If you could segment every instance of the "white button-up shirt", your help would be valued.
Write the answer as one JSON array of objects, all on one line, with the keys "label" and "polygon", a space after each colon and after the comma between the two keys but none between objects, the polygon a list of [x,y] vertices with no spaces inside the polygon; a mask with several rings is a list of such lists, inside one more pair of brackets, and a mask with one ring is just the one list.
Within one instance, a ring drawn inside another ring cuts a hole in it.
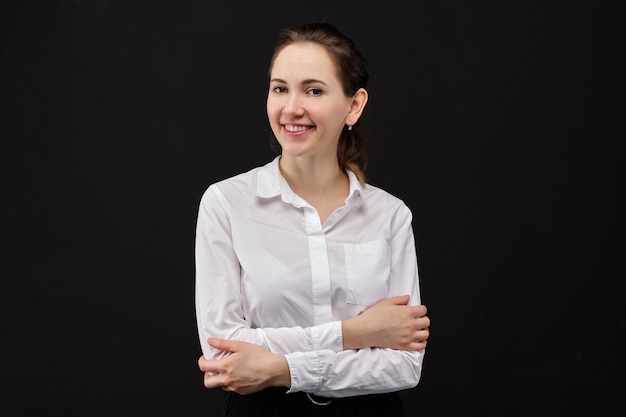
[{"label": "white button-up shirt", "polygon": [[208,345],[207,338],[212,337],[245,341],[264,346],[272,352],[285,355],[291,374],[291,392],[303,391],[331,397],[341,397],[394,391],[414,387],[419,381],[424,353],[378,348],[343,351],[341,321],[355,316],[383,298],[410,293],[410,305],[420,304],[417,258],[410,210],[401,200],[372,185],[361,186],[353,173],[349,172],[350,192],[343,206],[335,210],[323,224],[314,208],[291,190],[279,170],[279,156],[268,164],[211,185],[202,196],[197,222],[196,239],[196,311],[199,337],[204,357],[212,359],[225,355]]}]

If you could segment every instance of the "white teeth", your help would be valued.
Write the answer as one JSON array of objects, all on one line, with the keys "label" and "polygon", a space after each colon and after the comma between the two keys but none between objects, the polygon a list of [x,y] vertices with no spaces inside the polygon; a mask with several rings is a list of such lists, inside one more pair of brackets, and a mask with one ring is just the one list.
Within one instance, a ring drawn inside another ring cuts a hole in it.
[{"label": "white teeth", "polygon": [[300,132],[308,129],[310,127],[304,126],[299,126],[289,125],[285,125],[285,129],[290,132]]}]

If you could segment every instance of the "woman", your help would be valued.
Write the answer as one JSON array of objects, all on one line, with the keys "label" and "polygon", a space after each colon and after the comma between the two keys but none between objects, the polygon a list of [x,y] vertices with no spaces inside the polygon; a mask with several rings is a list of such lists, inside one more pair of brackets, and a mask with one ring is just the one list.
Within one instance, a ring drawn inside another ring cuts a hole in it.
[{"label": "woman", "polygon": [[221,387],[226,393],[226,416],[362,415],[403,416],[399,391],[418,385],[430,321],[420,300],[418,274],[411,212],[401,200],[365,182],[367,156],[360,131],[361,117],[368,99],[366,61],[352,41],[329,24],[314,23],[281,30],[270,65],[267,112],[272,131],[280,147],[280,154],[268,164],[211,185],[202,196],[198,217],[196,243],[196,310],[203,355],[199,360],[206,388]]}]

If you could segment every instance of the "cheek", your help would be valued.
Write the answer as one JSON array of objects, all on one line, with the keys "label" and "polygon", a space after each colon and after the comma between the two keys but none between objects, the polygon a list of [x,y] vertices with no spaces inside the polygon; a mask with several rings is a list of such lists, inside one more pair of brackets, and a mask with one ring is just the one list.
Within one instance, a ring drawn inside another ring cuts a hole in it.
[{"label": "cheek", "polygon": [[278,131],[280,127],[280,122],[281,110],[279,106],[277,106],[273,103],[268,102],[266,106],[267,117],[270,126],[275,136],[278,136]]},{"label": "cheek", "polygon": [[280,114],[281,108],[280,102],[275,99],[269,98],[268,98],[266,102],[266,109],[267,113],[270,118],[275,117],[275,116]]}]

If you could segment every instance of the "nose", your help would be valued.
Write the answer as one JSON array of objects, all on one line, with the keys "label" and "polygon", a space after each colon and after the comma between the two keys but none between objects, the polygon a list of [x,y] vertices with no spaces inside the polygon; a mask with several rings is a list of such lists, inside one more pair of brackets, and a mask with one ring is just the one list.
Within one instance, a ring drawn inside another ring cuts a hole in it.
[{"label": "nose", "polygon": [[302,104],[300,98],[297,94],[289,94],[284,104],[283,108],[282,113],[288,115],[302,115],[303,111]]}]

